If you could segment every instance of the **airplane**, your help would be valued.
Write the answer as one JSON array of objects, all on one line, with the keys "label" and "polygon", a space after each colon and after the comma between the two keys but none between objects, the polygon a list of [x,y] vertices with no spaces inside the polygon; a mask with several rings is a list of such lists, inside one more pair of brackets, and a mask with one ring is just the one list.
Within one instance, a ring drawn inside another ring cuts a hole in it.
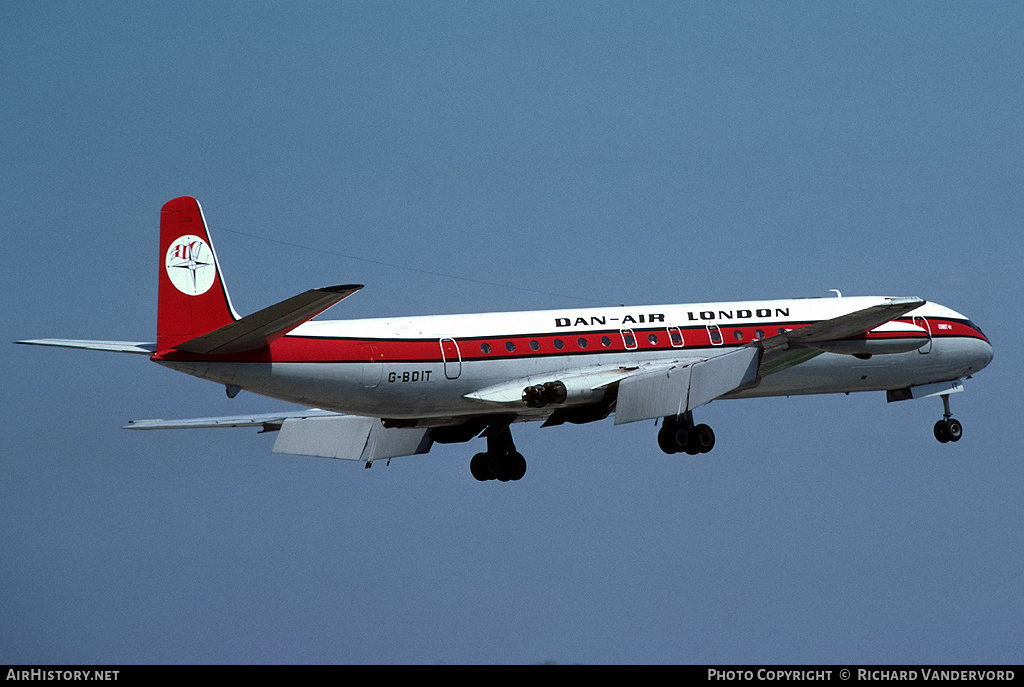
[{"label": "airplane", "polygon": [[656,442],[665,453],[703,454],[715,447],[715,432],[706,424],[696,424],[692,411],[714,400],[793,395],[885,391],[888,402],[940,396],[945,412],[932,431],[940,443],[960,441],[964,428],[950,413],[949,396],[963,390],[963,380],[990,363],[994,350],[981,329],[964,315],[916,297],[844,297],[636,306],[325,321],[312,318],[363,288],[353,284],[315,288],[241,318],[233,309],[200,203],[187,195],[167,202],[161,210],[157,331],[155,342],[36,339],[16,342],[146,355],[159,365],[224,385],[229,398],[243,390],[310,407],[298,411],[178,420],[135,420],[125,428],[138,430],[252,426],[277,433],[273,452],[364,461],[367,468],[376,460],[426,453],[434,445],[485,439],[487,448],[470,459],[470,473],[478,480],[518,481],[526,474],[526,460],[516,449],[510,427],[517,422],[542,421],[544,426],[600,421],[615,413],[615,425],[650,419],[661,423]]}]

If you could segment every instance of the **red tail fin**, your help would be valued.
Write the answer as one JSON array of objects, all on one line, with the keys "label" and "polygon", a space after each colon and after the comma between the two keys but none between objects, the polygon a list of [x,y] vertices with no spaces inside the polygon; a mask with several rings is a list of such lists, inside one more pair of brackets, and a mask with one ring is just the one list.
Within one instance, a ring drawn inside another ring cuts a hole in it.
[{"label": "red tail fin", "polygon": [[221,276],[220,270],[199,202],[191,197],[181,197],[170,201],[163,206],[161,213],[157,340],[158,351],[168,350],[178,344],[226,325],[237,319]]}]

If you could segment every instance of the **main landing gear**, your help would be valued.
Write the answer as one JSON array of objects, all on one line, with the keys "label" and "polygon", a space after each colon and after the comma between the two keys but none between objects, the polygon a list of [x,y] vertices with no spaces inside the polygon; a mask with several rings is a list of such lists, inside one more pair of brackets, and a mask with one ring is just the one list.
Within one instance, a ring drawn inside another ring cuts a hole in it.
[{"label": "main landing gear", "polygon": [[707,424],[693,425],[692,413],[687,412],[680,416],[669,416],[664,419],[658,435],[659,446],[665,453],[670,454],[685,452],[690,455],[695,455],[711,451],[715,444],[715,434]]},{"label": "main landing gear", "polygon": [[949,394],[941,395],[944,406],[944,412],[943,419],[938,421],[934,427],[934,434],[936,439],[941,443],[954,442],[958,441],[962,438],[963,430],[961,423],[952,417],[949,402]]},{"label": "main landing gear", "polygon": [[496,479],[503,482],[520,480],[525,474],[527,467],[524,457],[516,451],[510,430],[507,426],[493,435],[486,435],[487,443],[487,451],[483,453],[478,453],[471,459],[470,468],[473,477],[480,481]]}]

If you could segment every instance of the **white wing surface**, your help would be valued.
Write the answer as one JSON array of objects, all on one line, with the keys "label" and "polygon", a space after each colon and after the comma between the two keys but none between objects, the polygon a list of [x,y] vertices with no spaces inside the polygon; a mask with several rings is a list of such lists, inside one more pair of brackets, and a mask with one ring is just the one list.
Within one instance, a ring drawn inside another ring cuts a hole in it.
[{"label": "white wing surface", "polygon": [[277,453],[366,461],[409,455],[427,453],[433,442],[426,428],[385,428],[377,418],[346,415],[318,409],[309,409],[304,411],[173,420],[153,419],[132,421],[123,428],[139,430],[164,429],[186,429],[232,427],[262,427],[261,431],[279,431],[273,450]]},{"label": "white wing surface", "polygon": [[619,382],[615,425],[647,419],[680,415],[742,386],[756,381],[760,351],[753,347],[743,347],[725,354],[701,360],[682,362],[671,367],[655,369],[632,375]]}]

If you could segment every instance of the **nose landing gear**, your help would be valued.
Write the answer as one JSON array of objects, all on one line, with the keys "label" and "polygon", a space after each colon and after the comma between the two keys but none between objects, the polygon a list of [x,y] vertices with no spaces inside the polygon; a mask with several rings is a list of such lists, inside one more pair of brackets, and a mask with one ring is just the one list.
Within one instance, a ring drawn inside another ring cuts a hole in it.
[{"label": "nose landing gear", "polygon": [[944,412],[943,419],[938,421],[934,427],[934,434],[936,439],[941,443],[954,442],[958,441],[962,438],[963,430],[961,423],[952,417],[949,402],[949,395],[945,394],[941,396],[944,406]]}]

